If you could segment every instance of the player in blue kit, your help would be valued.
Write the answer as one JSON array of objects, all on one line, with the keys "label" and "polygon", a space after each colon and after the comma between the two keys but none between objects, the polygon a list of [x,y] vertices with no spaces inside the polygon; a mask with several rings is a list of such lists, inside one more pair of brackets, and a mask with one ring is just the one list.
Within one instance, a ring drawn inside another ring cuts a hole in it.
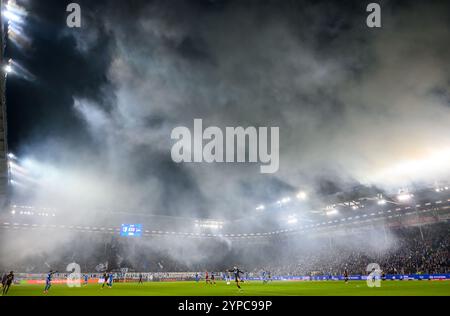
[{"label": "player in blue kit", "polygon": [[84,274],[84,285],[87,286],[88,284],[89,277],[88,274]]},{"label": "player in blue kit", "polygon": [[108,279],[108,287],[111,288],[112,288],[113,282],[113,276],[114,278],[112,271],[110,274],[109,272]]},{"label": "player in blue kit", "polygon": [[261,276],[263,283],[264,284],[266,284],[268,282],[267,279],[266,275],[266,271],[263,270]]},{"label": "player in blue kit", "polygon": [[200,277],[198,273],[195,274],[195,279],[196,283],[199,283]]},{"label": "player in blue kit", "polygon": [[222,272],[221,274],[222,276],[222,280],[226,282],[228,282],[228,276],[226,272]]},{"label": "player in blue kit", "polygon": [[44,289],[44,294],[48,294],[48,292],[51,286],[52,278],[53,274],[57,273],[57,271],[53,271],[51,269],[47,275],[46,280],[46,285]]}]

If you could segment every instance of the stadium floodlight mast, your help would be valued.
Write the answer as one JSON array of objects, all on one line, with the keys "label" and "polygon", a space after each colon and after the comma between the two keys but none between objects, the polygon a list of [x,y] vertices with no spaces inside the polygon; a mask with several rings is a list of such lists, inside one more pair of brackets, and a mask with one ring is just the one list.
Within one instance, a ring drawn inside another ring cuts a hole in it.
[{"label": "stadium floodlight mast", "polygon": [[8,35],[17,34],[21,34],[23,33],[23,29],[22,26],[19,25],[11,22],[12,21],[8,21]]},{"label": "stadium floodlight mast", "polygon": [[[8,35],[21,34],[22,32],[22,28],[21,24],[23,24],[27,15],[28,15],[27,11],[22,7],[17,4],[15,0],[9,0],[6,4],[2,9],[1,15],[7,20],[8,26]],[[14,70],[12,65],[13,63],[11,59],[9,59],[8,63],[2,67],[6,75],[11,74]]]},{"label": "stadium floodlight mast", "polygon": [[5,75],[6,77],[9,74],[13,73],[14,69],[12,65],[12,59],[9,59],[7,64],[5,64],[3,68]]},{"label": "stadium floodlight mast", "polygon": [[5,66],[4,69],[7,74],[11,73],[13,70],[11,65],[9,64]]},{"label": "stadium floodlight mast", "polygon": [[15,0],[9,0],[5,6],[5,10],[2,11],[2,15],[8,20],[8,22],[20,24],[24,22],[24,18],[28,15],[25,9],[17,4]]},{"label": "stadium floodlight mast", "polygon": [[9,162],[8,160],[8,167],[11,169],[13,169],[21,173],[25,174],[27,173],[26,169],[14,162],[15,161],[10,160]]},{"label": "stadium floodlight mast", "polygon": [[22,18],[11,11],[7,9],[8,10],[3,11],[3,16],[10,21],[18,23],[22,23],[23,21],[23,19]]}]

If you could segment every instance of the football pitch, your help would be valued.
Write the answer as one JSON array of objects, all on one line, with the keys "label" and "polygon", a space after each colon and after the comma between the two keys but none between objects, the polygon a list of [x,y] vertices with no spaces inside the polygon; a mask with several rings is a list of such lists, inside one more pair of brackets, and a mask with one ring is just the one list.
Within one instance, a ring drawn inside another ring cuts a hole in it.
[{"label": "football pitch", "polygon": [[[301,282],[271,282],[266,284],[256,281],[242,283],[242,291],[238,290],[234,283],[228,285],[224,282],[219,282],[215,285],[207,285],[203,282],[198,283],[192,282],[151,282],[142,284],[134,283],[115,283],[112,288],[103,288],[97,284],[71,288],[64,284],[54,284],[47,296],[329,296],[333,295],[342,296],[450,296],[450,281],[383,281],[380,288],[371,288],[363,281],[352,281],[347,284],[343,282],[331,281]],[[43,285],[20,284],[11,286],[8,296],[43,296]]]}]

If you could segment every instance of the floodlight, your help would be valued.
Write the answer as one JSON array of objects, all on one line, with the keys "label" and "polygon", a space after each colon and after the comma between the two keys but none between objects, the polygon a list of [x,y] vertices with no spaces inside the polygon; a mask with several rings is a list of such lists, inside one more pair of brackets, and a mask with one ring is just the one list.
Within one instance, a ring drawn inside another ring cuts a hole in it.
[{"label": "floodlight", "polygon": [[339,213],[337,209],[330,209],[330,210],[326,212],[327,217],[328,216],[337,215]]},{"label": "floodlight", "polygon": [[11,73],[13,70],[12,66],[11,65],[7,65],[4,67],[4,71],[7,73]]},{"label": "floodlight", "polygon": [[260,206],[256,207],[256,210],[264,210],[265,208],[265,206],[263,205],[258,205]]},{"label": "floodlight", "polygon": [[293,217],[289,217],[287,223],[290,224],[295,224],[299,221],[298,220],[297,218],[292,216]]},{"label": "floodlight", "polygon": [[23,20],[20,16],[13,12],[7,9],[3,11],[3,16],[8,20],[14,22],[19,23],[23,22]]},{"label": "floodlight", "polygon": [[288,197],[284,198],[281,200],[281,203],[287,203],[291,201],[292,200]]},{"label": "floodlight", "polygon": [[402,201],[407,201],[411,199],[412,198],[412,194],[399,194],[397,197],[398,200],[404,202]]},{"label": "floodlight", "polygon": [[302,191],[297,194],[297,198],[300,200],[305,200],[307,199],[307,195],[306,192]]}]

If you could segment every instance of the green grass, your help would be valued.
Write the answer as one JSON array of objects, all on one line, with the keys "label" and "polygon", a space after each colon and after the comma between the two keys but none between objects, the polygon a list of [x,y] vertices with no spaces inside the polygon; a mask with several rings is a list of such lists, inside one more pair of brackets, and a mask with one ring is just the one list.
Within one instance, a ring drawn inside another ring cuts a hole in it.
[{"label": "green grass", "polygon": [[[336,295],[343,296],[426,296],[450,296],[450,281],[386,281],[382,283],[380,288],[369,288],[364,281],[353,281],[348,283],[332,281],[302,282],[273,282],[266,284],[257,281],[242,283],[243,292],[239,292],[234,283],[228,285],[224,282],[219,282],[214,286],[210,286],[203,283],[187,282],[152,282],[143,284],[131,283],[115,283],[112,289],[107,288],[101,289],[100,285],[92,284],[78,288],[70,288],[65,285],[53,285],[48,296],[281,296],[309,296],[313,295],[322,296]],[[8,296],[43,296],[43,285],[35,285],[21,284],[12,286]]]}]

